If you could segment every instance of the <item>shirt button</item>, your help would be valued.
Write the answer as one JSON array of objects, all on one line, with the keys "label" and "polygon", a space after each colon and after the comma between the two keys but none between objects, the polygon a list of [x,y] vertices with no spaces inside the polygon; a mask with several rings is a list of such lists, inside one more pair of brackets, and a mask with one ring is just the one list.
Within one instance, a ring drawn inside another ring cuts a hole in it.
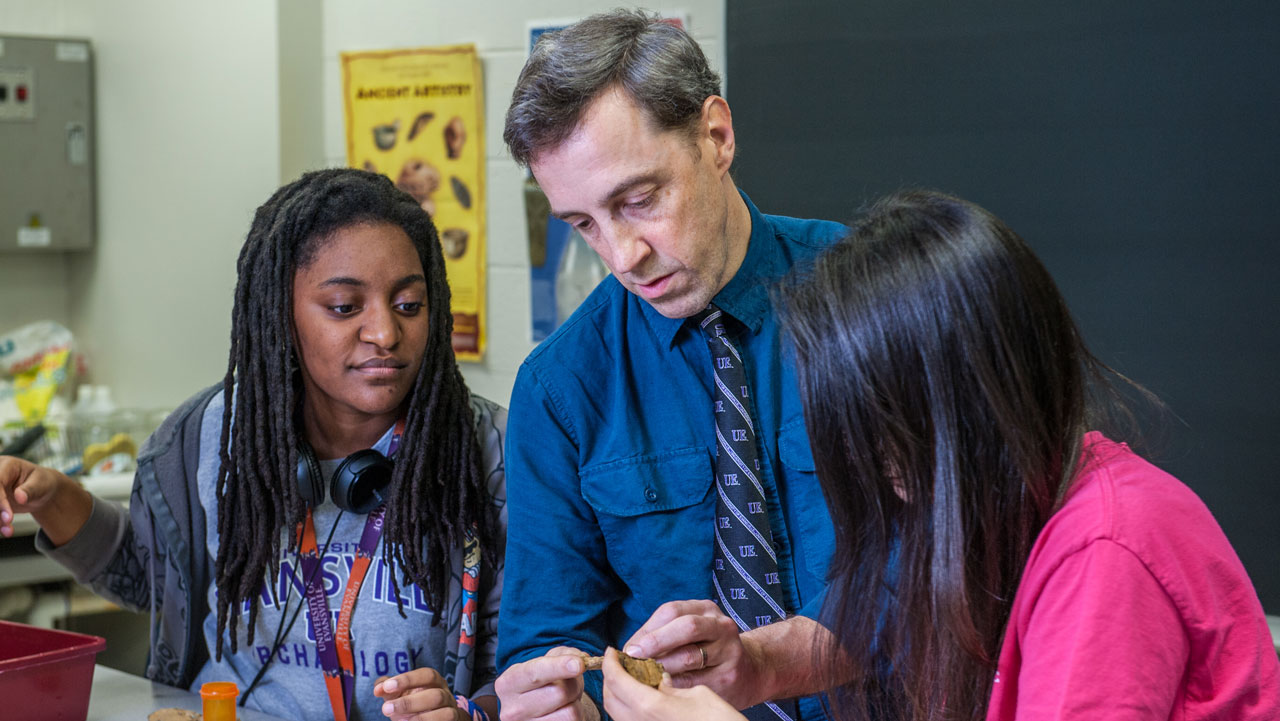
[{"label": "shirt button", "polygon": [[650,502],[656,502],[658,498],[658,494],[653,488],[647,487],[644,492],[645,498]]}]

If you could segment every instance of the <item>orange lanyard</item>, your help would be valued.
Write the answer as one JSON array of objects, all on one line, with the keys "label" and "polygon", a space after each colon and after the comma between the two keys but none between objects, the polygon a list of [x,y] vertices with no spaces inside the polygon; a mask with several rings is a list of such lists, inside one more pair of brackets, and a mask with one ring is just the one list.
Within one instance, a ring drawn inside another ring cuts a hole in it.
[{"label": "orange lanyard", "polygon": [[309,509],[301,532],[300,547],[304,578],[308,579],[306,591],[308,613],[314,632],[317,649],[335,721],[347,721],[354,693],[354,656],[352,650],[350,628],[355,605],[382,531],[385,509],[383,504],[368,515],[352,568],[344,592],[335,634],[332,627],[328,603],[323,590],[323,581],[316,572],[322,561],[318,551],[312,514]]}]

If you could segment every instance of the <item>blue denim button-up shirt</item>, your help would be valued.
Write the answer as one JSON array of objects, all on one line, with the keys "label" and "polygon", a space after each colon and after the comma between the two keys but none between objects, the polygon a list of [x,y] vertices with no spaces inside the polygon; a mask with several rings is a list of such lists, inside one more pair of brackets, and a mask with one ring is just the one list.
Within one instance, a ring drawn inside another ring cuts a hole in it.
[{"label": "blue denim button-up shirt", "polygon": [[[626,641],[664,601],[715,598],[712,582],[715,506],[713,466],[716,448],[712,403],[713,367],[704,335],[683,319],[668,319],[609,277],[596,288],[580,308],[524,361],[514,387],[508,423],[507,467],[509,524],[505,589],[500,612],[499,663],[501,668],[542,655],[555,646],[566,645],[596,654]],[[833,541],[831,524],[814,470],[794,376],[769,299],[769,287],[796,266],[805,265],[847,232],[842,224],[764,215],[744,196],[752,221],[746,258],[734,278],[713,298],[716,305],[741,323],[729,326],[735,343],[742,352],[755,403],[769,513],[788,609],[813,618],[818,612]],[[804,699],[800,716],[809,719],[822,717],[815,699]],[[600,703],[600,676],[589,672],[586,690]]]}]

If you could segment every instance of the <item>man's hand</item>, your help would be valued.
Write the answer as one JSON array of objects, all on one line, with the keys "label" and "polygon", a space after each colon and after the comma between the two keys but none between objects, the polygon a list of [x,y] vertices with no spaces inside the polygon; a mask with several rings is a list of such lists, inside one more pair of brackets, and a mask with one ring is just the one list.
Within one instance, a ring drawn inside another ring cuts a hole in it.
[{"label": "man's hand", "polygon": [[672,686],[683,689],[703,684],[737,708],[745,708],[767,699],[762,693],[769,687],[768,668],[760,664],[760,659],[752,657],[749,645],[745,645],[736,625],[714,602],[707,600],[685,600],[668,602],[660,606],[623,647],[628,655],[658,659],[672,677]]},{"label": "man's hand", "polygon": [[617,653],[614,649],[607,649],[603,664],[605,709],[614,720],[622,721],[743,721],[743,717],[729,704],[704,685],[689,689],[678,689],[669,684],[669,677],[655,690],[633,679],[619,664]]},{"label": "man's hand", "polygon": [[13,534],[13,521],[16,513],[29,512],[55,545],[61,545],[72,539],[88,519],[93,507],[92,496],[77,483],[62,473],[15,457],[0,457],[0,536],[9,537]]},{"label": "man's hand", "polygon": [[714,602],[706,600],[687,600],[664,603],[624,646],[626,653],[633,656],[657,658],[672,676],[672,686],[686,689],[702,683],[739,710],[769,700],[809,695],[830,687],[830,673],[814,668],[814,644],[831,642],[831,633],[812,619],[798,616],[742,633]]},{"label": "man's hand", "polygon": [[551,650],[543,657],[512,665],[497,680],[495,685],[501,704],[503,721],[529,721],[543,718],[547,721],[599,721],[600,714],[593,701],[583,694],[583,651],[566,647],[558,647]]}]

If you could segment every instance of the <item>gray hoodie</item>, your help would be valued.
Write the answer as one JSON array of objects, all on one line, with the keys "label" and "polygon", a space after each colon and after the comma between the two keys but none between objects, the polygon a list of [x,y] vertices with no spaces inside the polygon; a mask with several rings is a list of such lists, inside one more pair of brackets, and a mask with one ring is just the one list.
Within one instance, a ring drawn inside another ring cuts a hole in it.
[{"label": "gray hoodie", "polygon": [[[190,688],[211,657],[202,627],[210,611],[207,601],[213,564],[206,543],[206,513],[201,504],[197,471],[202,461],[217,459],[217,438],[202,438],[202,421],[212,400],[221,398],[221,384],[202,390],[175,410],[141,447],[128,511],[120,504],[96,499],[89,521],[71,541],[55,549],[43,533],[37,533],[36,548],[71,571],[76,580],[123,607],[150,612],[150,651],[146,669],[147,678],[172,686]],[[475,647],[457,647],[462,623],[461,613],[446,613],[441,620],[450,643],[447,668],[439,668],[456,692],[475,697],[494,693],[497,611],[501,595],[506,520],[503,457],[506,410],[482,398],[472,396],[483,468],[499,518],[499,568],[481,568]],[[443,609],[461,609],[461,588],[452,583]],[[455,578],[461,575],[461,548],[455,551]]]}]

